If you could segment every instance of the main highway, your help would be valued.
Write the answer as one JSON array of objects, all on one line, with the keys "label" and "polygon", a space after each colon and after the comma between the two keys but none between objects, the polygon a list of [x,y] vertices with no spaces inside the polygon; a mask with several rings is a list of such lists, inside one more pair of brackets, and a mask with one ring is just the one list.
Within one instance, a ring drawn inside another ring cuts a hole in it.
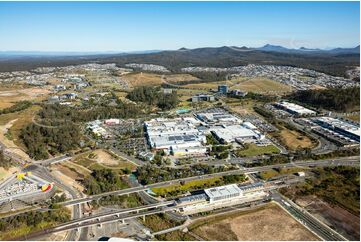
[{"label": "main highway", "polygon": [[293,217],[314,233],[324,241],[346,241],[347,239],[343,236],[325,224],[309,213],[304,209],[300,208],[297,204],[293,203],[291,200],[286,198],[274,190],[275,191],[271,191],[272,197],[274,201],[275,201],[285,210]]},{"label": "main highway", "polygon": [[167,186],[183,181],[185,182],[207,178],[227,175],[246,174],[250,174],[257,173],[265,171],[276,168],[304,167],[323,166],[341,166],[343,165],[359,167],[360,163],[359,156],[353,157],[348,157],[333,159],[313,161],[303,161],[288,163],[256,167],[248,168],[241,168],[227,171],[184,178],[162,182],[152,184],[143,186],[133,187],[125,189],[108,192],[77,199],[70,200],[60,203],[65,206],[86,203],[91,201],[100,199],[102,197],[110,195],[125,195],[138,192],[145,191],[152,188]]},{"label": "main highway", "polygon": [[[29,239],[51,233],[66,231],[76,231],[76,229],[83,229],[95,225],[99,225],[118,221],[124,224],[126,220],[142,217],[153,214],[170,212],[171,211],[175,211],[185,205],[178,204],[173,200],[162,202],[158,202],[153,204],[145,205],[138,207],[121,209],[117,209],[77,219],[74,219],[70,221],[51,228],[47,229],[27,235],[27,239]],[[310,224],[310,229],[315,230],[314,232],[321,238],[330,239],[345,240],[342,236],[337,234],[337,233],[327,226],[319,223],[312,215],[301,213],[301,215],[296,216],[299,212],[299,209],[295,205],[291,213],[292,216],[295,216],[298,221],[305,221],[305,223]],[[289,204],[283,200],[280,196],[276,196],[277,192],[273,193],[273,191],[279,187],[275,186],[270,190],[267,188],[268,191],[271,191],[273,200],[278,203],[288,211],[292,208],[288,208]],[[19,237],[15,240],[22,240],[22,237]],[[232,208],[226,208],[230,210],[231,212]],[[267,198],[259,201],[267,200]],[[249,203],[246,204],[252,204],[253,202]],[[302,220],[299,219],[300,216]]]}]

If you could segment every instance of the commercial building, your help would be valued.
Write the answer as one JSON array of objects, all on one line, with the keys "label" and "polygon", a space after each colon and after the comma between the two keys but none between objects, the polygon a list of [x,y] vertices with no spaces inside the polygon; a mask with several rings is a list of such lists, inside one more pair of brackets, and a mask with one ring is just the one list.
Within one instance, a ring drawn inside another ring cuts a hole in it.
[{"label": "commercial building", "polygon": [[185,117],[187,118],[165,119],[154,119],[144,123],[148,143],[151,148],[159,150],[160,149],[164,150],[169,153],[173,153],[175,155],[198,154],[206,154],[206,149],[203,145],[206,141],[206,137],[202,131],[196,128],[201,123],[193,117]]},{"label": "commercial building", "polygon": [[104,124],[109,125],[119,125],[120,123],[120,119],[106,119],[105,121],[104,119]]},{"label": "commercial building", "polygon": [[228,92],[228,86],[226,85],[219,85],[218,88],[218,93],[220,93],[226,95]]},{"label": "commercial building", "polygon": [[251,129],[243,124],[241,125],[231,125],[227,126],[225,125],[219,126],[215,126],[210,128],[211,132],[217,139],[223,143],[233,143],[231,142],[246,143],[253,142],[253,141],[265,139],[265,136],[261,134],[258,130],[254,129]]},{"label": "commercial building", "polygon": [[76,98],[77,96],[77,94],[75,93],[66,93],[68,94],[64,94],[62,97],[65,99],[71,99],[72,100]]},{"label": "commercial building", "polygon": [[245,97],[248,93],[249,92],[238,90],[231,90],[231,94],[235,96]]},{"label": "commercial building", "polygon": [[206,101],[211,102],[215,101],[215,97],[213,95],[203,94],[200,94],[193,96],[191,100],[193,101],[191,102],[197,102]]},{"label": "commercial building", "polygon": [[245,122],[221,108],[212,108],[195,114],[195,117],[186,117],[170,119],[161,118],[153,119],[144,123],[147,141],[152,150],[164,150],[166,153],[178,156],[185,156],[190,155],[195,156],[202,156],[207,153],[206,140],[207,142],[206,135],[211,134],[220,141],[224,143],[231,143],[235,142],[240,143],[254,143],[262,146],[271,142],[250,122]]},{"label": "commercial building", "polygon": [[262,182],[244,185],[233,184],[206,189],[193,195],[182,197],[176,200],[177,205],[181,207],[180,212],[187,214],[192,214],[216,209],[235,205],[250,202],[252,202],[264,199],[268,196],[267,190]]},{"label": "commercial building", "polygon": [[213,108],[196,114],[196,117],[203,122],[210,125],[215,124],[235,124],[240,123],[243,121],[238,118],[224,110],[225,109],[217,108]]},{"label": "commercial building", "polygon": [[297,104],[292,103],[284,101],[280,102],[275,103],[275,106],[278,108],[285,110],[290,113],[294,115],[302,116],[305,115],[316,115],[316,112],[312,110],[306,108]]},{"label": "commercial building", "polygon": [[66,90],[66,86],[64,85],[55,85],[54,88],[55,91],[62,91]]},{"label": "commercial building", "polygon": [[330,117],[321,117],[313,119],[313,121],[322,127],[333,131],[347,137],[348,138],[354,140],[358,142],[360,141],[360,127],[356,125],[349,122],[334,118]]},{"label": "commercial building", "polygon": [[230,199],[241,196],[242,193],[240,188],[235,184],[231,184],[231,185],[222,186],[213,188],[205,189],[204,191],[208,198],[210,203],[213,203],[221,200]]},{"label": "commercial building", "polygon": [[92,132],[95,136],[105,138],[110,138],[111,136],[108,132],[107,130],[102,127],[101,126],[102,122],[99,120],[94,120],[96,121],[88,122],[87,125],[87,129]]}]

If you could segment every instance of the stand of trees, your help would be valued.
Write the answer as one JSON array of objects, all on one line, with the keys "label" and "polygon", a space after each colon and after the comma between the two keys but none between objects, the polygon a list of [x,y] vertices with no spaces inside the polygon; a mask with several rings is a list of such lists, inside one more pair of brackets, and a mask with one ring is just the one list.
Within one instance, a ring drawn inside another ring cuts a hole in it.
[{"label": "stand of trees", "polygon": [[288,97],[288,98],[304,103],[320,108],[323,108],[338,111],[344,112],[358,110],[360,105],[360,88],[358,87],[344,88],[340,87],[338,88],[332,88],[321,90],[303,90],[295,92]]},{"label": "stand of trees", "polygon": [[316,179],[307,179],[305,184],[301,186],[297,186],[295,191],[282,189],[282,192],[291,197],[295,197],[311,195],[315,195],[322,198],[330,203],[335,204],[344,208],[356,215],[359,216],[360,210],[360,180],[359,182],[360,171],[359,167],[339,166],[334,167],[330,167],[318,168],[313,171]]},{"label": "stand of trees", "polygon": [[121,178],[117,173],[109,169],[104,169],[100,170],[96,170],[92,172],[90,176],[86,177],[83,182],[86,189],[86,193],[90,195],[91,195],[112,191],[127,188],[128,186]]},{"label": "stand of trees", "polygon": [[20,137],[27,148],[29,156],[37,160],[48,158],[49,154],[55,155],[54,154],[66,152],[79,147],[79,144],[82,139],[79,122],[86,122],[98,119],[115,118],[131,118],[138,117],[142,112],[140,108],[137,105],[124,103],[118,99],[112,99],[116,102],[115,106],[109,106],[108,103],[101,103],[91,108],[74,108],[57,104],[47,105],[43,105],[38,114],[40,125],[32,123],[21,129]]},{"label": "stand of trees", "polygon": [[173,91],[173,92],[169,94],[165,94],[161,91],[159,87],[148,87],[142,86],[136,88],[130,92],[128,93],[127,98],[133,101],[137,102],[141,102],[145,103],[149,105],[155,105],[161,109],[164,110],[168,110],[176,107],[178,103],[178,100],[177,93]]},{"label": "stand of trees", "polygon": [[200,175],[209,174],[235,169],[235,167],[226,167],[222,166],[218,167],[201,164],[197,164],[186,168],[182,168],[178,169],[167,167],[160,168],[148,165],[146,166],[138,167],[135,174],[137,177],[139,182],[144,185],[149,184],[165,181],[171,180]]},{"label": "stand of trees", "polygon": [[2,110],[0,110],[0,115],[3,114],[12,113],[24,110],[26,109],[32,105],[30,101],[22,101],[15,103],[13,106],[6,108]]},{"label": "stand of trees", "polygon": [[242,99],[243,98],[247,98],[263,102],[273,102],[277,100],[277,97],[275,96],[268,95],[264,95],[257,93],[252,92],[248,92],[246,96],[244,97],[236,96],[232,96],[234,97]]},{"label": "stand of trees", "polygon": [[10,168],[12,164],[12,163],[11,159],[10,159],[6,157],[5,156],[2,149],[1,151],[0,149],[0,167],[2,167],[6,169]]},{"label": "stand of trees", "polygon": [[116,106],[109,106],[106,104],[95,105],[89,108],[82,109],[69,107],[56,104],[50,105],[44,105],[42,109],[38,114],[46,126],[50,124],[46,122],[56,123],[57,122],[64,122],[64,120],[67,120],[75,122],[86,122],[91,121],[96,119],[119,118],[133,118],[138,116],[142,113],[139,107],[133,104],[127,104],[117,99]]},{"label": "stand of trees", "polygon": [[45,127],[36,125],[32,123],[23,128],[21,132],[20,136],[25,146],[27,147],[28,153],[31,157],[37,160],[41,159],[45,159],[49,157],[49,153],[54,155],[60,152],[61,153],[77,148],[81,139],[81,135],[80,130],[78,126],[72,122],[64,122],[61,126],[51,127]]},{"label": "stand of trees", "polygon": [[111,195],[104,197],[103,197],[98,201],[98,205],[103,206],[112,206],[116,205],[121,207],[122,208],[127,208],[136,207],[142,205],[142,202],[139,196],[135,194],[128,194],[130,195],[125,195],[121,196]]},{"label": "stand of trees", "polygon": [[22,236],[26,233],[34,232],[41,229],[44,229],[43,226],[48,227],[59,223],[63,223],[69,221],[71,217],[69,211],[65,208],[61,208],[56,210],[51,210],[44,212],[34,211],[23,213],[13,216],[0,219],[0,240],[8,240],[13,238],[13,236]]}]

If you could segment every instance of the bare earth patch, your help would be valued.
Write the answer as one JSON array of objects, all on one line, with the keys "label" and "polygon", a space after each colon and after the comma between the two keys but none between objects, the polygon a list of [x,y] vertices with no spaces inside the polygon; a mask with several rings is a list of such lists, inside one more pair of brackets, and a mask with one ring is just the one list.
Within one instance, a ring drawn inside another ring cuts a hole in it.
[{"label": "bare earth patch", "polygon": [[20,168],[16,167],[11,167],[7,170],[2,167],[0,167],[0,182],[1,182],[9,177],[15,172],[19,172],[20,170]]},{"label": "bare earth patch", "polygon": [[80,178],[77,173],[74,172],[67,168],[60,165],[56,165],[55,167],[56,167],[52,172],[53,175],[62,181],[66,184],[71,186],[78,190],[79,191],[83,192],[84,188],[84,187],[74,180]]},{"label": "bare earth patch", "polygon": [[307,209],[310,212],[315,215],[318,219],[322,221],[342,234],[346,234],[353,240],[358,241],[360,238],[360,218],[346,210],[341,207],[334,205],[328,203],[320,199],[315,196],[306,196],[308,197],[303,197],[297,200],[296,202]]},{"label": "bare earth patch", "polygon": [[99,149],[100,150],[96,150],[93,152],[96,156],[96,161],[102,164],[106,165],[115,166],[119,164],[119,160],[108,153],[106,151]]},{"label": "bare earth patch", "polygon": [[234,240],[243,241],[241,240],[262,241],[310,241],[319,240],[319,239],[295,220],[276,204],[270,204],[264,208],[256,211],[241,215],[228,218],[201,226],[192,231],[199,236],[207,240]]},{"label": "bare earth patch", "polygon": [[283,129],[280,134],[283,141],[287,147],[293,150],[295,150],[299,148],[312,148],[314,145],[311,140],[306,136],[293,130]]},{"label": "bare earth patch", "polygon": [[13,140],[9,140],[5,135],[8,131],[14,124],[19,119],[15,119],[10,121],[4,125],[0,125],[0,139],[1,143],[5,145],[6,148],[9,152],[17,154],[19,156],[25,160],[31,160],[29,156],[19,147],[15,144]]},{"label": "bare earth patch", "polygon": [[10,107],[15,103],[21,101],[26,101],[35,100],[39,101],[46,98],[50,93],[49,89],[44,88],[40,88],[36,87],[36,88],[15,89],[9,90],[4,90],[0,91],[0,109],[2,109]]}]

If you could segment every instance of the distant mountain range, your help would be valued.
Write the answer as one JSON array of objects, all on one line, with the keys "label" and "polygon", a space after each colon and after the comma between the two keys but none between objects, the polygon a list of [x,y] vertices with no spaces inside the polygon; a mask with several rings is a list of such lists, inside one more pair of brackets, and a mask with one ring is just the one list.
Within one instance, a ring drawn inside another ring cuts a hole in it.
[{"label": "distant mountain range", "polygon": [[28,70],[42,66],[62,66],[89,63],[115,63],[122,68],[128,63],[140,63],[161,65],[174,72],[180,72],[180,69],[184,67],[200,66],[207,67],[230,67],[250,64],[267,65],[285,65],[310,69],[338,76],[344,76],[346,71],[356,66],[360,66],[360,47],[350,48],[339,48],[328,50],[300,48],[298,49],[291,49],[280,46],[272,45],[266,45],[259,48],[239,47],[235,46],[209,47],[190,49],[184,47],[177,50],[156,50],[118,53],[110,52],[103,53],[93,52],[82,53],[76,52],[52,52],[46,54],[43,52],[14,52],[12,56],[10,52],[0,52],[0,71]]},{"label": "distant mountain range", "polygon": [[360,53],[360,45],[357,46],[353,48],[336,48],[328,50],[322,49],[313,49],[302,47],[298,49],[291,49],[280,46],[268,44],[264,46],[259,48],[255,48],[256,50],[267,51],[279,52],[286,53],[315,53],[319,52],[320,53],[339,54],[355,54]]},{"label": "distant mountain range", "polygon": [[110,55],[115,54],[119,55],[136,54],[141,54],[154,53],[162,51],[163,50],[146,50],[144,51],[133,51],[129,52],[109,51],[103,51],[85,52],[81,52],[55,51],[0,51],[0,58],[3,57],[33,57],[52,56],[77,56],[106,55]]},{"label": "distant mountain range", "polygon": [[[9,57],[13,56],[20,57],[24,56],[25,57],[31,56],[35,57],[48,56],[81,56],[104,55],[121,55],[144,54],[148,54],[161,52],[167,50],[144,50],[142,51],[132,51],[128,52],[110,51],[81,52],[80,51],[74,52],[50,51],[0,51],[0,57]],[[336,48],[328,50],[324,49],[313,49],[302,47],[298,49],[292,49],[277,45],[266,44],[262,47],[255,48],[243,46],[242,47],[232,46],[224,46],[218,48],[228,48],[239,51],[254,51],[256,50],[270,52],[293,53],[297,53],[301,54],[305,53],[314,53],[347,54],[355,54],[360,53],[360,46],[352,48]],[[184,47],[175,51],[186,51],[202,49],[208,49],[208,47],[200,48],[190,49]]]}]

